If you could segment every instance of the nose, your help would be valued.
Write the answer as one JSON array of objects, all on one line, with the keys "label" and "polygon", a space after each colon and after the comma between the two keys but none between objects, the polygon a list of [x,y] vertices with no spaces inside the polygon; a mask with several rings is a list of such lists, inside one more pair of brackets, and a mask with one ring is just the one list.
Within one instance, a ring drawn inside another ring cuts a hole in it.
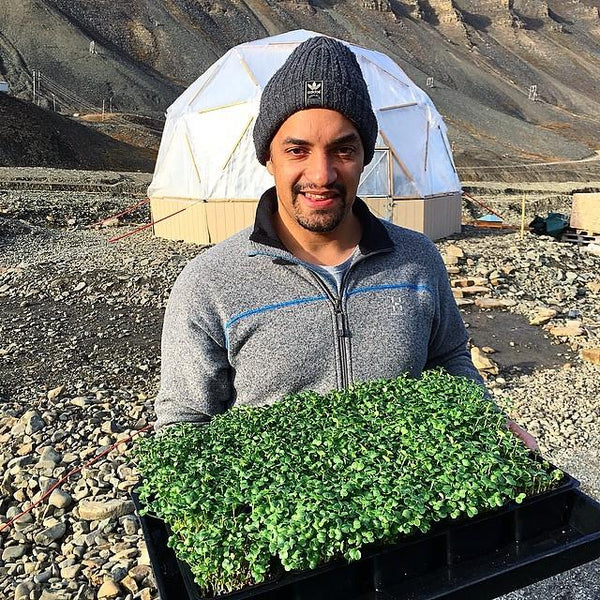
[{"label": "nose", "polygon": [[335,159],[329,153],[321,151],[313,151],[310,156],[306,166],[305,175],[308,181],[315,186],[326,187],[334,183],[337,178],[337,170],[335,164]]}]

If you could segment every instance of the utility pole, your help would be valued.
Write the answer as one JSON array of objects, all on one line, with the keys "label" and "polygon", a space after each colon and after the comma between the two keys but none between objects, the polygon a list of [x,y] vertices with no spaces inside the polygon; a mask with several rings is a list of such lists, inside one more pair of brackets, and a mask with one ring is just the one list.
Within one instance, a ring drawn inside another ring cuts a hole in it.
[{"label": "utility pole", "polygon": [[102,116],[101,120],[104,121],[105,111],[105,99],[103,99],[102,104]]},{"label": "utility pole", "polygon": [[35,68],[32,73],[32,103],[35,104],[36,102],[36,73]]},{"label": "utility pole", "polygon": [[53,109],[55,113],[56,111],[56,98],[54,93],[52,93],[53,101]]}]

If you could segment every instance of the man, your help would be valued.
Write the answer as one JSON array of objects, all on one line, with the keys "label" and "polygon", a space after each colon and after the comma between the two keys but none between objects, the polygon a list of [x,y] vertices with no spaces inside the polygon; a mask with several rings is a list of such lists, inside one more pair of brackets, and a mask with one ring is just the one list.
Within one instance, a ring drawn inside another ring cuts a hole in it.
[{"label": "man", "polygon": [[356,194],[361,173],[373,157],[378,128],[365,81],[354,54],[342,43],[328,37],[314,37],[299,45],[265,87],[253,135],[257,157],[273,176],[276,184],[260,198],[254,225],[192,259],[176,281],[167,307],[163,329],[161,390],[156,401],[157,428],[180,421],[202,422],[236,404],[260,405],[273,403],[286,394],[308,389],[324,392],[362,380],[392,378],[406,372],[416,377],[425,369],[439,367],[482,383],[467,350],[467,333],[455,303],[442,260],[434,245],[423,235],[376,219]]}]

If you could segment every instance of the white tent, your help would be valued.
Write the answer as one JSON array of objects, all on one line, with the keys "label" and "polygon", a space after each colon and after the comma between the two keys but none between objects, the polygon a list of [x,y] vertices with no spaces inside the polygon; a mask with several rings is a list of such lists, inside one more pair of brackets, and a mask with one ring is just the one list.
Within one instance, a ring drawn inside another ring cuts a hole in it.
[{"label": "white tent", "polygon": [[[318,33],[300,30],[242,44],[230,50],[189,87],[169,108],[153,179],[148,191],[151,201],[155,233],[164,237],[206,243],[220,241],[251,222],[256,201],[265,190],[273,185],[272,177],[256,160],[252,136],[253,127],[263,87],[298,44]],[[460,184],[452,159],[444,123],[427,95],[410,80],[397,64],[384,54],[347,43],[356,56],[368,86],[379,127],[379,133],[374,158],[365,168],[358,192],[380,216],[422,231],[435,238],[460,230]],[[426,199],[438,199],[435,219],[426,216]],[[421,207],[421,214],[415,216],[415,200]]]}]

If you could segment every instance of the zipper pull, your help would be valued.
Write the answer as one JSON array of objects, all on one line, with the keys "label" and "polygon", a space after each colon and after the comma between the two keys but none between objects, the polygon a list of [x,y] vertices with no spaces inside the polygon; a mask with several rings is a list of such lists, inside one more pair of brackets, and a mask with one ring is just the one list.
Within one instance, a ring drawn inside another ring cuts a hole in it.
[{"label": "zipper pull", "polygon": [[344,313],[339,306],[336,310],[336,315],[337,333],[338,337],[347,337],[347,330],[346,332]]}]

